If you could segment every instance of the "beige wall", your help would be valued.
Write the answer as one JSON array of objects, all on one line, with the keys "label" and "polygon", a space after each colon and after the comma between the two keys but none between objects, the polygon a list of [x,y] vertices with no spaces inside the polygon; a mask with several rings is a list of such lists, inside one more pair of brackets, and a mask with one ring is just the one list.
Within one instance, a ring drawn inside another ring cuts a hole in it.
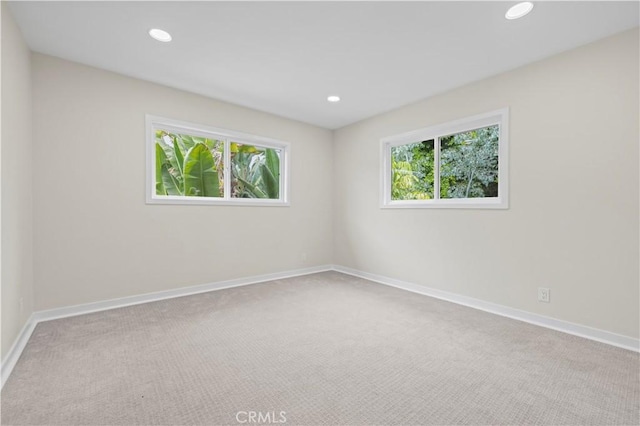
[{"label": "beige wall", "polygon": [[2,230],[1,239],[1,323],[1,355],[3,360],[33,310],[33,274],[32,191],[32,142],[30,52],[5,3],[2,2],[1,58],[2,62],[1,91],[2,128],[1,133],[1,226]]},{"label": "beige wall", "polygon": [[[2,47],[2,352],[3,356],[32,310],[42,310],[285,270],[334,263],[637,338],[639,333],[638,164],[639,107],[638,102],[638,30],[622,34],[364,121],[333,132],[286,119],[39,54],[32,55],[33,111],[33,154],[31,150],[29,54],[8,14],[3,12]],[[145,205],[144,117],[147,113],[255,134],[291,142],[291,207],[183,206]],[[392,210],[379,208],[379,138],[500,108],[510,106],[510,210]],[[537,286],[551,287],[551,304],[541,304],[536,300]],[[35,289],[32,293],[31,249],[34,256]],[[26,304],[21,315],[16,307],[21,296]],[[31,220],[36,244],[32,248]]]},{"label": "beige wall", "polygon": [[[634,30],[364,121],[334,132],[334,259],[337,264],[637,338],[639,334],[639,207],[639,150],[638,30]],[[497,109],[510,107],[510,210],[491,210],[379,209],[380,138]],[[551,304],[537,303],[538,286],[551,288]]]},{"label": "beige wall", "polygon": [[[34,53],[32,62],[34,91],[35,249],[36,311],[231,279],[326,264],[332,262],[332,202],[331,198],[332,134],[327,130],[44,55]],[[291,207],[145,205],[145,117],[146,113],[274,138],[291,143]]]}]

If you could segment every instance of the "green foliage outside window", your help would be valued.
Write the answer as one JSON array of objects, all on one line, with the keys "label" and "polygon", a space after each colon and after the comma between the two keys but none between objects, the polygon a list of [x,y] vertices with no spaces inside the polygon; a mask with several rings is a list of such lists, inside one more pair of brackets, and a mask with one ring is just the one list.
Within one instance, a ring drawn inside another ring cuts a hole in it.
[{"label": "green foliage outside window", "polygon": [[231,143],[231,197],[236,198],[258,198],[279,199],[280,161],[278,153],[275,149],[269,148],[264,148],[236,143]]},{"label": "green foliage outside window", "polygon": [[[206,197],[224,197],[224,141],[168,132],[158,129],[155,133],[156,149],[156,195]],[[280,161],[278,150],[236,143],[230,143],[231,173],[230,185],[232,198],[258,198],[279,199]]]},{"label": "green foliage outside window", "polygon": [[221,197],[223,193],[223,168],[224,146],[223,141],[167,132],[163,130],[157,130],[155,134],[156,144],[156,195],[214,197]]},{"label": "green foliage outside window", "polygon": [[[440,146],[440,189],[439,198],[477,198],[498,196],[498,170],[499,126],[495,125],[439,138]],[[391,147],[391,168],[392,172],[391,193],[391,200],[425,200],[434,198],[435,164],[435,147],[434,140],[420,142]]]},{"label": "green foliage outside window", "polygon": [[392,200],[419,200],[432,199],[434,196],[434,140],[430,140],[422,142],[392,147]]},{"label": "green foliage outside window", "polygon": [[441,138],[440,173],[441,179],[440,198],[475,198],[498,197],[498,167],[499,145],[499,129],[497,125],[456,134]]}]

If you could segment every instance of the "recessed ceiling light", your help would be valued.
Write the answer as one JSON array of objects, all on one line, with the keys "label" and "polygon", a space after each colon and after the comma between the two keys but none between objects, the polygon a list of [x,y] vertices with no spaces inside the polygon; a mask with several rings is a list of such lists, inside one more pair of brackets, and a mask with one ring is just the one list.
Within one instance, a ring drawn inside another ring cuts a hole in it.
[{"label": "recessed ceiling light", "polygon": [[328,96],[327,101],[334,103],[335,103],[340,101],[340,97],[335,95],[330,95],[332,96]]},{"label": "recessed ceiling light", "polygon": [[163,30],[159,29],[152,29],[150,30],[149,31],[149,35],[156,40],[162,42],[170,42],[172,39],[171,35],[167,32]]},{"label": "recessed ceiling light", "polygon": [[533,3],[529,2],[521,2],[509,8],[505,15],[505,18],[511,20],[520,18],[528,14],[533,8]]}]

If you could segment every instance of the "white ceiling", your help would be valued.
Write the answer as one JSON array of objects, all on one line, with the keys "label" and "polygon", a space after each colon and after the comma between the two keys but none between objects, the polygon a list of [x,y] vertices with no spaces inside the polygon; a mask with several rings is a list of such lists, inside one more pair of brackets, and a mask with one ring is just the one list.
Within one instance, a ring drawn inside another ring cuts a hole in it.
[{"label": "white ceiling", "polygon": [[[516,2],[122,2],[13,2],[10,7],[29,45],[33,50],[325,127],[334,129],[462,85],[631,28],[639,25],[639,2],[537,2],[533,11],[521,20],[508,21],[504,17],[507,8]],[[168,30],[173,37],[172,43],[159,43],[148,36],[147,31],[153,27]],[[329,94],[339,94],[343,101],[332,105],[325,100]]]}]

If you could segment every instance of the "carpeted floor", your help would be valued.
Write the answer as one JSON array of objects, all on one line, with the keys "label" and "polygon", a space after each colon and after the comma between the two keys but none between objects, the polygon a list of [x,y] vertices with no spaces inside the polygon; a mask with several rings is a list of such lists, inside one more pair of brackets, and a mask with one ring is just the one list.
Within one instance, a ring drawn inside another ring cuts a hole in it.
[{"label": "carpeted floor", "polygon": [[130,307],[39,324],[2,392],[2,424],[107,424],[111,425],[156,424],[233,424],[278,423],[311,425],[506,424],[639,424],[639,354],[340,274],[328,272]]}]

